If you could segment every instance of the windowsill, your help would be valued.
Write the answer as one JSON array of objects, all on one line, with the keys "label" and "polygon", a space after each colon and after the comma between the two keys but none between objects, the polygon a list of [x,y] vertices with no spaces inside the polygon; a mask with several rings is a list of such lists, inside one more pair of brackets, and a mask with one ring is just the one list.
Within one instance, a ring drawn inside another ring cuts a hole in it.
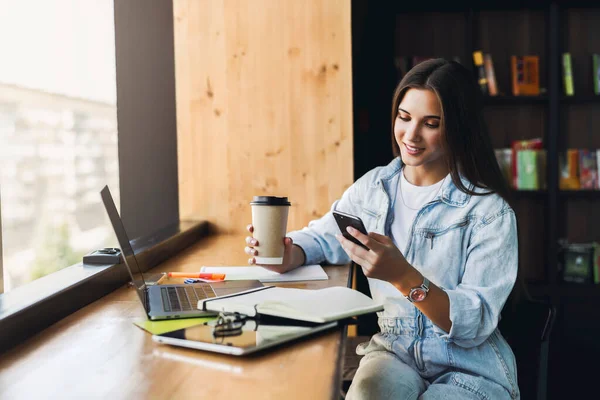
[{"label": "windowsill", "polygon": [[[10,337],[0,336],[0,353],[77,310],[118,288],[131,280],[123,264],[101,265],[85,265],[78,263],[31,282],[8,292],[0,295],[0,332],[10,332]],[[152,235],[135,239],[131,243],[143,272],[159,264],[210,233],[211,228],[208,222],[188,221],[181,222],[165,228]]]},{"label": "windowsill", "polygon": [[119,265],[83,266],[81,262],[40,278],[0,295],[0,320],[13,315],[44,301],[86,281],[91,278],[108,270]]}]

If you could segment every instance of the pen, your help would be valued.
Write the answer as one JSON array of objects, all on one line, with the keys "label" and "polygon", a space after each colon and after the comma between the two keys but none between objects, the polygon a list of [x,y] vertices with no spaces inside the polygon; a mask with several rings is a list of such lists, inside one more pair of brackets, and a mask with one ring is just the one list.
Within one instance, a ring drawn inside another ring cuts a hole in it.
[{"label": "pen", "polygon": [[197,273],[175,272],[167,272],[167,276],[171,278],[198,278],[212,280],[225,280],[226,274],[201,273]]}]

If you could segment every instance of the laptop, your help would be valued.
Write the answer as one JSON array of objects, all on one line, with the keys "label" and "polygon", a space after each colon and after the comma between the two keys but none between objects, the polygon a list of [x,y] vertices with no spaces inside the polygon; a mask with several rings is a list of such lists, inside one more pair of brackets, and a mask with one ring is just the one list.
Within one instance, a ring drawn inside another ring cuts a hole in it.
[{"label": "laptop", "polygon": [[198,310],[197,305],[200,299],[211,298],[243,292],[251,292],[260,288],[264,287],[260,281],[256,280],[225,281],[221,282],[187,284],[157,285],[147,285],[125,229],[116,207],[108,186],[104,186],[100,193],[107,213],[120,246],[125,265],[129,273],[135,288],[150,320],[159,320],[200,317],[214,314],[215,313]]}]

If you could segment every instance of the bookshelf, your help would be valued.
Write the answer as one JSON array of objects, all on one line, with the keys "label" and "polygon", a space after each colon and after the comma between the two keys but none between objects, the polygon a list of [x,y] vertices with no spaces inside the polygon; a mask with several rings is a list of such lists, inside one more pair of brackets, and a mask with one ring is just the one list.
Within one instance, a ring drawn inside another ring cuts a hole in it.
[{"label": "bookshelf", "polygon": [[[600,149],[600,95],[593,95],[591,53],[600,53],[600,4],[580,1],[495,1],[477,2],[457,1],[438,6],[416,2],[405,4],[368,5],[366,1],[353,0],[352,5],[355,178],[391,159],[390,138],[390,98],[400,75],[395,66],[396,57],[412,55],[452,58],[459,57],[461,63],[473,69],[472,52],[478,50],[492,54],[499,96],[485,98],[485,114],[494,148],[510,147],[511,141],[542,137],[547,154],[546,172],[547,186],[545,190],[514,190],[511,202],[519,222],[519,246],[520,268],[532,296],[549,300],[556,305],[559,314],[551,340],[548,398],[570,398],[586,388],[585,382],[591,382],[600,352],[600,340],[593,340],[600,332],[600,285],[564,283],[559,277],[558,240],[564,238],[573,243],[600,241],[600,190],[559,190],[559,153],[569,148]],[[511,96],[510,55],[537,54],[540,59],[540,86],[546,91],[540,96]],[[564,96],[561,53],[571,52],[575,96]]]}]

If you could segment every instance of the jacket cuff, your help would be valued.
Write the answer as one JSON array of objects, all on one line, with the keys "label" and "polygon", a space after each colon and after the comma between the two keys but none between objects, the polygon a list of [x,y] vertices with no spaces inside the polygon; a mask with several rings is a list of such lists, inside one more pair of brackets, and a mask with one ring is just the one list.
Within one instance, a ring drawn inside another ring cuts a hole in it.
[{"label": "jacket cuff", "polygon": [[287,236],[293,240],[293,244],[298,246],[304,251],[305,257],[305,265],[320,264],[325,258],[320,246],[315,241],[312,235],[305,233],[301,231],[295,231],[287,234]]},{"label": "jacket cuff", "polygon": [[477,340],[478,328],[481,324],[482,316],[482,307],[481,300],[477,294],[461,290],[446,290],[449,300],[450,306],[449,315],[452,325],[449,333],[442,336],[460,345],[467,347],[478,345]]}]

